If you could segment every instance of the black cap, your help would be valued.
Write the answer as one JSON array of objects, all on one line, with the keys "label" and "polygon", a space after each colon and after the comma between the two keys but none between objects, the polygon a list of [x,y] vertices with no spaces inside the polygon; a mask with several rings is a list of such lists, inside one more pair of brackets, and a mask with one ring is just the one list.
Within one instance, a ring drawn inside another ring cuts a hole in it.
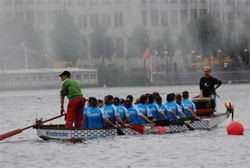
[{"label": "black cap", "polygon": [[157,101],[161,101],[162,100],[161,96],[156,96],[155,99]]},{"label": "black cap", "polygon": [[120,104],[120,99],[117,97],[115,97],[114,100],[114,105],[116,106]]},{"label": "black cap", "polygon": [[128,95],[126,98],[126,100],[132,101],[133,100],[133,96],[132,95]]},{"label": "black cap", "polygon": [[97,103],[97,99],[95,97],[91,97],[90,99],[89,97],[89,102],[91,106],[95,106]]},{"label": "black cap", "polygon": [[171,93],[171,94],[173,97],[174,98],[176,96],[175,93]]},{"label": "black cap", "polygon": [[65,75],[70,76],[71,74],[69,71],[65,71],[63,72],[59,75],[60,77],[65,76]]},{"label": "black cap", "polygon": [[111,95],[107,95],[105,99],[105,103],[106,103],[110,102],[113,98],[113,96]]},{"label": "black cap", "polygon": [[122,104],[126,102],[125,101],[122,97],[120,100],[121,105]]},{"label": "black cap", "polygon": [[126,108],[130,108],[132,105],[130,101],[128,100],[125,101],[125,106]]},{"label": "black cap", "polygon": [[84,101],[85,102],[89,100],[85,98],[84,99],[83,97]]},{"label": "black cap", "polygon": [[166,98],[168,102],[169,102],[173,101],[174,97],[174,95],[172,94],[168,94]]}]

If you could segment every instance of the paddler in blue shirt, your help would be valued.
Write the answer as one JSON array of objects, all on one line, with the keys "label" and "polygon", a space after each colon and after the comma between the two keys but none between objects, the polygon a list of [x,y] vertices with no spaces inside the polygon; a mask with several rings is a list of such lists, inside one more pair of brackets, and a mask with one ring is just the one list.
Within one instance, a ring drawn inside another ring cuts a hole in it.
[{"label": "paddler in blue shirt", "polygon": [[107,125],[108,125],[114,128],[118,129],[118,126],[114,125],[109,119],[108,120],[106,114],[105,116],[103,110],[97,107],[96,108],[97,102],[96,98],[92,97],[89,99],[90,109],[89,107],[87,112],[86,110],[87,122],[87,128],[103,128],[104,126],[103,120]]},{"label": "paddler in blue shirt", "polygon": [[129,114],[128,113],[126,108],[122,106],[121,105],[120,99],[117,97],[115,97],[114,100],[114,104],[117,109],[117,113],[119,113],[120,119],[125,123],[129,124],[130,122]]},{"label": "paddler in blue shirt", "polygon": [[149,100],[149,104],[147,105],[152,114],[153,118],[156,118],[154,119],[159,120],[160,115],[161,116],[161,120],[167,119],[166,115],[163,113],[162,108],[161,110],[156,102],[156,104],[154,103],[155,99],[155,96],[153,94],[149,94],[148,98]]},{"label": "paddler in blue shirt", "polygon": [[182,96],[183,99],[182,102],[186,108],[184,109],[184,113],[186,117],[192,117],[192,115],[195,119],[199,119],[201,118],[197,116],[196,111],[196,107],[194,103],[189,100],[188,101],[189,96],[189,92],[187,91],[183,91]]},{"label": "paddler in blue shirt", "polygon": [[[129,127],[129,125],[128,124],[124,124],[124,123],[121,119],[119,113],[117,113],[117,109],[116,108],[113,104],[114,104],[114,100],[112,95],[107,95],[105,98],[105,103],[103,107],[104,113],[111,122],[115,124],[117,120],[118,124],[119,124],[123,127]],[[106,123],[105,126],[107,126]]]},{"label": "paddler in blue shirt", "polygon": [[150,121],[151,124],[152,122],[156,121],[152,115],[149,109],[146,104],[148,104],[148,97],[145,95],[141,95],[140,99],[140,103],[138,105],[137,103],[137,108],[139,111],[141,113],[148,118],[148,120],[142,119],[144,118],[139,118],[139,125],[145,124],[146,122]]},{"label": "paddler in blue shirt", "polygon": [[156,96],[155,99],[159,109],[160,113],[158,113],[158,117],[157,120],[167,120],[167,112],[169,111],[167,107],[168,106],[166,106],[162,104],[162,100],[161,96]]},{"label": "paddler in blue shirt", "polygon": [[128,112],[130,119],[130,125],[139,125],[139,118],[141,118],[148,122],[151,122],[148,118],[141,113],[140,113],[138,109],[133,106],[132,107],[131,101],[127,100],[125,102],[125,106]]},{"label": "paddler in blue shirt", "polygon": [[177,120],[177,115],[180,110],[179,107],[174,100],[174,98],[173,94],[168,94],[166,98],[167,102],[163,105],[166,105],[169,110],[169,112],[167,114],[167,118],[170,120]]}]

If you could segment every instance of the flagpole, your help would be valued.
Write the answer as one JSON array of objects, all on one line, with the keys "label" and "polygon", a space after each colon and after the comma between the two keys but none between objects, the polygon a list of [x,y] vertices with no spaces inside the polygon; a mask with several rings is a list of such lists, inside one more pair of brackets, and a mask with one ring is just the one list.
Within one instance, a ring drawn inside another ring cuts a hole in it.
[{"label": "flagpole", "polygon": [[[153,78],[152,65],[152,54],[150,54],[150,63],[151,61],[150,65],[151,69],[150,70],[151,82],[153,82]],[[149,53],[150,53],[150,52],[149,51]]]},{"label": "flagpole", "polygon": [[28,69],[27,62],[27,51],[26,40],[24,41],[25,49],[24,47],[25,53],[25,69]]}]

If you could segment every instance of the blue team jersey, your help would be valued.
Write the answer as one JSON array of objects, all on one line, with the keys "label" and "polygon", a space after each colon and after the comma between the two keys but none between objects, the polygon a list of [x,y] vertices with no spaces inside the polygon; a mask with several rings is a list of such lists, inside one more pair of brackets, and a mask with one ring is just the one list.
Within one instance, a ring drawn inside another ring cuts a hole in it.
[{"label": "blue team jersey", "polygon": [[[183,103],[180,103],[179,105],[180,111],[184,112],[185,107]],[[183,118],[179,112],[178,111],[178,116],[179,118]],[[178,104],[177,103],[177,105],[178,105]]]},{"label": "blue team jersey", "polygon": [[128,117],[129,116],[126,108],[120,105],[119,106],[115,106],[117,110],[117,115],[118,113],[120,117],[123,122],[125,122],[127,116]]},{"label": "blue team jersey", "polygon": [[[116,123],[115,116],[120,114],[117,114],[117,111],[115,106],[113,105],[104,105],[103,107],[104,115],[110,120],[112,120],[110,121],[114,124]],[[105,123],[104,124],[105,127],[109,127],[109,125]]]},{"label": "blue team jersey", "polygon": [[[179,112],[180,112],[180,110],[179,106],[175,103],[177,102],[172,101],[174,102],[167,102],[163,105],[166,105],[169,111],[172,110],[176,115],[177,117]],[[169,112],[167,114],[167,118],[170,120],[175,120],[174,116]]]},{"label": "blue team jersey", "polygon": [[87,125],[87,116],[86,112],[87,112],[89,108],[92,108],[88,106],[86,107],[84,107],[84,112],[83,119],[83,123],[82,128],[88,128]]},{"label": "blue team jersey", "polygon": [[149,109],[152,115],[155,119],[157,119],[159,115],[159,110],[158,105],[154,103],[151,103],[146,106],[149,108]]},{"label": "blue team jersey", "polygon": [[[151,115],[149,108],[144,104],[141,103],[137,104],[137,107],[138,111],[147,117],[152,117],[152,113]],[[144,121],[140,116],[139,118],[138,122],[139,120],[139,125],[141,125],[145,123],[145,119]]]},{"label": "blue team jersey", "polygon": [[[165,115],[166,117],[167,115],[168,110],[167,106],[166,106],[162,104],[162,105],[159,106],[159,111],[162,111]],[[159,113],[157,120],[165,120],[165,118],[161,115],[163,114]]]},{"label": "blue team jersey", "polygon": [[184,113],[186,117],[192,117],[192,116],[186,109],[187,107],[194,112],[196,112],[196,107],[194,103],[187,99],[183,99],[182,102],[186,108],[184,109]]},{"label": "blue team jersey", "polygon": [[103,128],[104,126],[103,119],[107,117],[104,114],[103,110],[97,107],[91,107],[91,109],[90,107],[86,113],[87,121],[87,127],[90,128]]},{"label": "blue team jersey", "polygon": [[139,115],[140,114],[138,110],[139,109],[134,108],[136,107],[131,106],[130,108],[127,108],[127,111],[130,118],[130,124],[139,125],[138,119],[140,118]]}]

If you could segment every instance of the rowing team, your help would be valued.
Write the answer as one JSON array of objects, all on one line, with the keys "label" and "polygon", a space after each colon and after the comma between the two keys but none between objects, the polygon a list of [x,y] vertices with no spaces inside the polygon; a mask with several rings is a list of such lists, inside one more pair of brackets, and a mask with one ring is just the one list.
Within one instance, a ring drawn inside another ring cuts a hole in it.
[{"label": "rowing team", "polygon": [[114,99],[112,95],[105,96],[104,101],[104,105],[102,100],[98,100],[94,97],[89,97],[87,107],[84,107],[84,115],[83,128],[97,128],[112,127],[116,128],[123,127],[129,127],[129,124],[140,125],[147,123],[152,123],[159,120],[177,120],[181,118],[192,117],[196,119],[200,119],[196,114],[196,108],[194,103],[189,100],[188,101],[189,95],[188,91],[184,91],[181,96],[180,94],[175,95],[174,93],[168,94],[166,98],[167,102],[162,103],[162,99],[158,92],[142,95],[137,99],[133,106],[133,100],[134,100],[132,95],[127,95],[126,100],[115,97]]}]

